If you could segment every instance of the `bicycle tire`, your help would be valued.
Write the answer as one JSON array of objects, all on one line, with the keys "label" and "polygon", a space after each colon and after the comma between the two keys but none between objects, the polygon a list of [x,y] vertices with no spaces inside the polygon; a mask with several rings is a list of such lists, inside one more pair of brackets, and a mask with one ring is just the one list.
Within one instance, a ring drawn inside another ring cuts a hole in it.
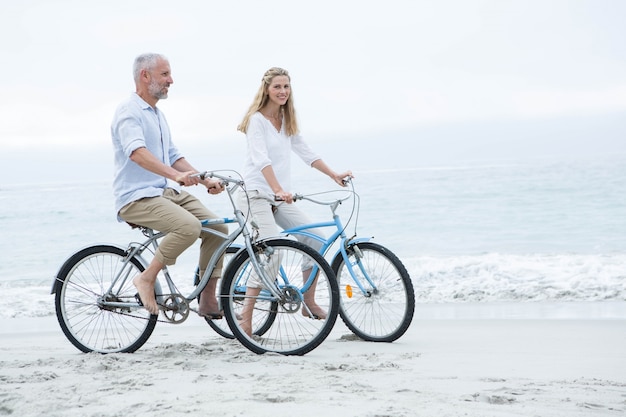
[{"label": "bicycle tire", "polygon": [[[319,346],[327,337],[335,324],[339,308],[339,295],[337,282],[331,268],[321,255],[311,248],[296,241],[287,239],[271,239],[255,243],[254,248],[254,255],[264,260],[265,268],[274,270],[276,274],[268,273],[281,278],[278,282],[283,292],[292,296],[290,302],[280,303],[273,299],[267,290],[263,290],[255,302],[252,320],[258,315],[263,317],[268,313],[264,310],[270,308],[274,316],[271,326],[259,334],[247,335],[240,326],[236,316],[242,308],[247,280],[252,276],[248,251],[242,251],[232,260],[224,279],[221,295],[224,314],[235,337],[248,349],[258,354],[272,352],[284,355],[304,355]],[[303,282],[303,271],[311,267],[317,267],[315,294],[315,302],[326,311],[326,317],[322,319],[306,317],[303,313],[306,309],[301,288],[293,283]]]},{"label": "bicycle tire", "polygon": [[[116,246],[104,245],[96,245],[84,249],[71,256],[60,269],[55,282],[55,307],[57,319],[65,335],[73,345],[83,352],[113,353],[118,352],[130,353],[140,348],[148,339],[156,326],[158,315],[152,315],[142,307],[130,307],[135,301],[136,289],[132,282],[132,277],[144,271],[145,267],[141,261],[134,257],[125,263],[126,251]],[[128,278],[113,294],[104,294],[119,271],[124,266],[130,267]],[[103,307],[98,303],[102,298],[110,301],[129,302],[129,307]]]},{"label": "bicycle tire", "polygon": [[[219,320],[209,318],[205,318],[208,325],[219,335],[228,339],[234,339],[235,337],[229,326],[227,321],[223,318]],[[267,317],[256,317],[254,323],[254,334],[261,335],[270,328],[275,318],[275,308],[269,307]],[[232,259],[242,248],[241,246],[229,246],[226,250],[224,258],[223,268],[222,270],[224,275],[228,264]],[[220,277],[216,286],[216,296],[219,297],[221,287],[222,277]],[[194,283],[196,286],[200,280],[199,271],[197,268]],[[200,300],[200,294],[196,299]],[[245,274],[239,276],[245,276]]]},{"label": "bicycle tire", "polygon": [[[405,267],[396,255],[382,245],[372,242],[352,243],[346,248],[350,264],[358,277],[353,277],[350,272],[341,253],[337,254],[332,263],[332,268],[340,287],[340,305],[339,314],[346,326],[355,334],[363,340],[377,342],[393,342],[402,336],[408,329],[413,319],[415,304],[414,290],[411,279]],[[366,281],[359,267],[363,267],[374,283],[376,290],[372,291],[372,286]],[[355,283],[356,278],[367,291],[363,293]],[[362,257],[357,257],[354,253],[361,253]]]}]

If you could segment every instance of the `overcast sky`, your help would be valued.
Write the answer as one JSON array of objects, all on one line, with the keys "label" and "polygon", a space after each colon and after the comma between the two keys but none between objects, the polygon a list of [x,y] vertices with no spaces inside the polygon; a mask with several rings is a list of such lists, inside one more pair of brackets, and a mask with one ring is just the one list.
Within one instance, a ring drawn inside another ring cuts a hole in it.
[{"label": "overcast sky", "polygon": [[103,1],[36,0],[2,1],[0,16],[1,67],[0,140],[5,152],[27,148],[33,150],[53,147],[74,149],[110,143],[109,126],[116,104],[134,90],[131,73],[132,61],[137,54],[150,51],[164,53],[170,60],[174,81],[169,98],[158,104],[166,113],[178,147],[199,141],[216,144],[240,135],[235,129],[258,87],[263,72],[271,66],[282,66],[291,72],[293,93],[304,135],[310,138],[368,135],[393,130],[466,123],[517,122],[612,115],[626,112],[626,0],[399,0],[236,1],[186,0],[175,1],[111,0]]}]

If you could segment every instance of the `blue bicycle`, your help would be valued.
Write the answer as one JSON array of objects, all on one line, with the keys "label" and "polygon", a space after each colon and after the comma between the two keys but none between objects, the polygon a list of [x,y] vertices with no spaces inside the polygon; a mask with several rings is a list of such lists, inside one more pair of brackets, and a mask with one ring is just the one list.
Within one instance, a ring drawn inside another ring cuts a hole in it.
[{"label": "blue bicycle", "polygon": [[[340,296],[339,314],[346,326],[356,335],[365,341],[386,342],[393,342],[402,336],[408,329],[413,319],[415,304],[414,290],[411,279],[405,267],[398,257],[387,248],[366,238],[357,238],[356,232],[360,202],[359,196],[354,190],[353,180],[347,180],[346,184],[350,186],[349,190],[336,190],[308,195],[294,194],[294,201],[304,200],[320,205],[328,206],[332,214],[331,220],[303,225],[282,231],[285,235],[296,236],[304,236],[317,240],[322,244],[319,254],[331,260],[330,265],[337,278]],[[337,211],[339,206],[348,201],[352,200],[352,208],[347,224],[343,224]],[[233,337],[228,328],[222,323],[214,321],[209,323],[213,329],[223,336]],[[334,229],[331,235],[326,238],[315,234],[310,231],[319,228]],[[341,197],[323,201],[319,199],[318,195],[332,195],[341,192]],[[349,238],[346,233],[347,226],[354,219],[354,235]],[[331,248],[338,242],[338,248],[330,258]],[[237,252],[238,248],[230,246],[229,250],[231,254]]]}]

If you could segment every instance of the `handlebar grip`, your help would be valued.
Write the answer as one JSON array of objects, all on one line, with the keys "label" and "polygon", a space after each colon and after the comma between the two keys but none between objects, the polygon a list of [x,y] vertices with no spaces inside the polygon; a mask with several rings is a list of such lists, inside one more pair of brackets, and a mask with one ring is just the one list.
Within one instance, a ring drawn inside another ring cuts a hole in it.
[{"label": "handlebar grip", "polygon": [[[298,194],[293,194],[292,197],[293,201],[295,202],[295,201],[303,199],[303,196]],[[274,201],[278,201],[276,202],[282,201],[286,201],[280,197],[276,195],[274,195]]]},{"label": "handlebar grip", "polygon": [[[189,176],[193,177],[197,177],[203,180],[206,178],[207,172],[204,172],[200,173],[196,173]],[[182,186],[184,186],[184,182],[180,181],[177,181],[178,184]]]}]

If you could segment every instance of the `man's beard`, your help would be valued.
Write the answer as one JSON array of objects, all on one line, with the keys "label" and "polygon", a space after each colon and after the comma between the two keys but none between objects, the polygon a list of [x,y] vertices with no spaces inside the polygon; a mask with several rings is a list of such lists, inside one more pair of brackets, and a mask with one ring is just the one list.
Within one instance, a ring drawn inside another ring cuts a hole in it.
[{"label": "man's beard", "polygon": [[158,84],[155,80],[152,80],[149,86],[149,93],[155,98],[159,100],[168,98],[168,93],[164,89],[164,87],[169,87],[169,84],[163,85]]}]

